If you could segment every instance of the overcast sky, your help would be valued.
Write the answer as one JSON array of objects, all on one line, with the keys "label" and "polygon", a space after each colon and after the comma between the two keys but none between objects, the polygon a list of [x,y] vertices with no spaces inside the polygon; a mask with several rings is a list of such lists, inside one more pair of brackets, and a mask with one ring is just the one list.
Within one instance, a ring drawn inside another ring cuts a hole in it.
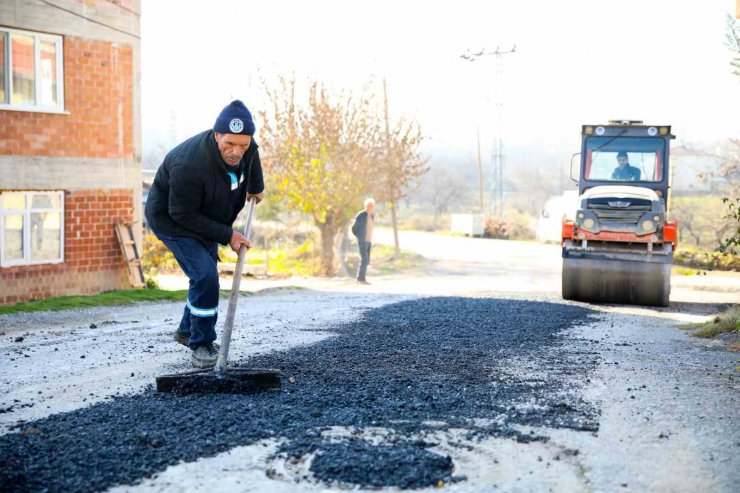
[{"label": "overcast sky", "polygon": [[740,78],[731,74],[725,38],[726,15],[735,13],[735,0],[623,0],[606,2],[589,0],[431,1],[330,1],[144,0],[142,10],[142,108],[144,140],[150,142],[153,135],[167,135],[174,115],[178,140],[211,126],[221,108],[233,98],[240,98],[256,113],[264,103],[260,94],[259,71],[267,75],[295,73],[299,80],[315,78],[339,89],[357,89],[373,79],[379,88],[383,77],[387,78],[392,116],[416,117],[429,137],[428,148],[474,148],[476,125],[481,125],[484,146],[495,134],[493,103],[496,85],[495,56],[484,56],[470,64],[459,57],[468,51],[509,49],[516,45],[516,53],[502,56],[502,75],[497,78],[504,107],[502,116],[506,146],[578,147],[580,125],[618,118],[642,119],[651,124],[672,124],[681,141],[703,143],[740,135]]}]

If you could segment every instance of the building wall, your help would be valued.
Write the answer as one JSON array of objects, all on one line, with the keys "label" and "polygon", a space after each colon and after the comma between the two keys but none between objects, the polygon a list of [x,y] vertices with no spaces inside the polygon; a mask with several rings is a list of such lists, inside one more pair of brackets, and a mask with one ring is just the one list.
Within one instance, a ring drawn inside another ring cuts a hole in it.
[{"label": "building wall", "polygon": [[87,294],[130,286],[112,224],[118,221],[133,222],[138,246],[141,252],[141,218],[140,49],[140,0],[54,0],[59,9],[43,3],[24,0],[2,0],[0,4],[0,26],[63,36],[64,96],[64,114],[9,110],[0,110],[0,190],[65,190],[65,257],[63,263],[0,268],[0,304],[60,295]]},{"label": "building wall", "polygon": [[89,40],[71,36],[64,38],[64,78],[66,114],[62,114],[16,111],[0,111],[0,154],[20,156],[71,157],[122,158],[133,155],[133,108],[132,47],[106,41]]},{"label": "building wall", "polygon": [[120,288],[128,284],[127,270],[114,231],[114,224],[133,220],[134,196],[130,189],[93,189],[67,192],[65,196],[65,218],[64,239],[65,259],[63,263],[11,267],[1,269],[0,296],[0,305],[55,296],[96,293]]}]

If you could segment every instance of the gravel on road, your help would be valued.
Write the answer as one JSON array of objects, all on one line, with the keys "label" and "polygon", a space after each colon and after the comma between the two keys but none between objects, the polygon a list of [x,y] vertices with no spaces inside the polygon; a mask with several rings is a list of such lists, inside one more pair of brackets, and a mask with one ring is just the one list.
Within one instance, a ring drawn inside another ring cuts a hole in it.
[{"label": "gravel on road", "polygon": [[[176,396],[157,393],[152,389],[19,425],[13,432],[0,437],[0,482],[7,491],[96,491],[120,484],[134,484],[182,461],[189,462],[267,439],[280,439],[277,457],[310,460],[310,481],[367,486],[418,487],[465,479],[455,476],[451,459],[428,450],[435,445],[418,438],[447,429],[466,429],[465,439],[508,438],[523,443],[548,439],[526,428],[563,428],[592,432],[599,429],[599,411],[581,396],[599,362],[598,353],[588,339],[571,340],[566,336],[570,327],[586,323],[594,312],[584,307],[554,303],[484,298],[437,297],[406,301],[368,310],[359,321],[316,330],[336,332],[336,336],[308,346],[259,355],[249,360],[249,365],[282,369],[286,376],[282,389],[255,395],[204,395]],[[337,426],[351,428],[382,427],[390,431],[380,443],[365,441],[360,434],[347,440],[326,433]],[[380,464],[400,461],[400,467],[377,469]]]}]

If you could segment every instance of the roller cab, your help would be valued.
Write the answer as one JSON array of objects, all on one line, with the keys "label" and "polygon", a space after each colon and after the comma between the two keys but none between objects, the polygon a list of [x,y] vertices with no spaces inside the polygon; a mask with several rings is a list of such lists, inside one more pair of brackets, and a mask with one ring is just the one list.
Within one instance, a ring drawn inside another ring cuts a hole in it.
[{"label": "roller cab", "polygon": [[644,125],[639,121],[611,121],[605,125],[583,125],[582,130],[582,145],[580,154],[579,193],[579,207],[573,220],[564,220],[562,234],[563,257],[562,294],[565,299],[592,302],[668,306],[670,290],[670,271],[677,238],[677,224],[668,218],[670,180],[669,155],[670,140],[674,138],[668,125]]}]

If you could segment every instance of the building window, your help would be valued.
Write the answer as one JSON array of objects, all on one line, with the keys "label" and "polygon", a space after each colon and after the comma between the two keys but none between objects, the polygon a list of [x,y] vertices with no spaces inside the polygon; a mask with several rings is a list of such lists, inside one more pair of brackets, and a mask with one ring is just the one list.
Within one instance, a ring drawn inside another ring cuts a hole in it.
[{"label": "building window", "polygon": [[63,262],[64,254],[64,191],[2,191],[0,195],[0,267]]},{"label": "building window", "polygon": [[47,112],[64,112],[63,87],[63,44],[61,36],[50,35],[0,27],[0,109],[8,109]]}]

